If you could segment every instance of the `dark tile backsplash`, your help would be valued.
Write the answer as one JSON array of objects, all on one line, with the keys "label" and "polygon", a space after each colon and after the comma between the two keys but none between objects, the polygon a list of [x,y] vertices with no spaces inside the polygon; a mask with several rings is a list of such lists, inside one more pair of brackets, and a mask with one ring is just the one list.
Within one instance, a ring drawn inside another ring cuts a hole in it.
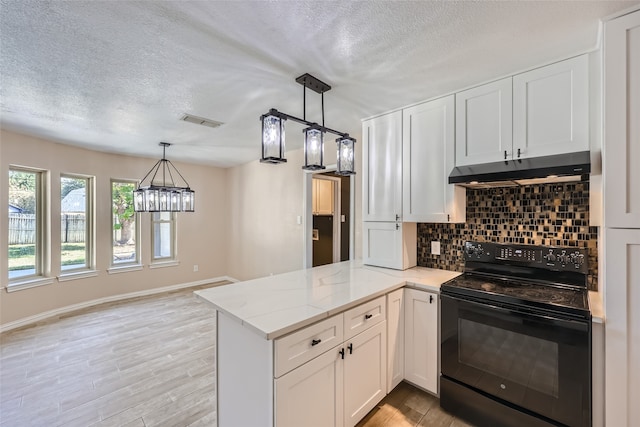
[{"label": "dark tile backsplash", "polygon": [[[466,224],[442,224],[422,223],[418,224],[417,262],[419,266],[462,271],[464,264],[462,250],[464,242],[468,240],[488,242],[588,248],[589,258],[589,286],[591,290],[597,290],[597,243],[598,227],[589,227],[589,182],[583,182],[556,184],[540,184],[517,187],[482,189],[467,189]],[[441,256],[431,255],[430,242],[436,240],[441,242]]]}]

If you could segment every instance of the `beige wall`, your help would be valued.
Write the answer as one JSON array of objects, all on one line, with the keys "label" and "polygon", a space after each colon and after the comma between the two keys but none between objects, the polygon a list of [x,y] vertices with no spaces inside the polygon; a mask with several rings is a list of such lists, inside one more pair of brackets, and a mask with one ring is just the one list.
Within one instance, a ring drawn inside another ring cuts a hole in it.
[{"label": "beige wall", "polygon": [[[287,152],[287,163],[275,165],[265,164],[255,161],[229,169],[228,177],[230,196],[231,238],[229,242],[229,275],[240,280],[245,280],[299,269],[303,268],[303,225],[297,225],[297,216],[303,216],[303,191],[304,173],[301,168],[303,164],[303,149]],[[362,142],[357,134],[356,153],[356,177],[355,210],[352,214],[355,219],[355,258],[361,258],[361,174]],[[325,148],[325,165],[332,165],[336,163],[336,152],[333,139],[329,138]]]},{"label": "beige wall", "polygon": [[[297,217],[303,215],[303,150],[287,152],[288,163],[279,165],[262,164],[257,161],[226,169],[174,162],[196,192],[196,212],[179,214],[177,222],[179,266],[150,270],[150,214],[141,214],[141,248],[144,270],[117,274],[107,274],[110,263],[111,228],[110,179],[141,179],[159,157],[142,158],[110,154],[83,149],[6,131],[0,131],[0,210],[0,229],[5,237],[7,228],[8,170],[10,165],[28,166],[50,171],[50,200],[52,277],[59,274],[60,223],[59,219],[60,199],[54,195],[60,194],[59,177],[62,172],[95,176],[96,190],[96,251],[97,277],[60,282],[49,285],[7,293],[5,289],[0,290],[0,326],[46,312],[103,298],[227,276],[244,280],[300,269],[303,265],[303,225],[297,225]],[[357,134],[356,154],[355,233],[355,258],[361,258],[361,164],[362,142]],[[7,245],[3,242],[0,246],[0,276],[2,289],[7,285]],[[336,155],[332,139],[325,150],[325,164],[335,164]],[[193,264],[199,265],[199,272],[193,272]]]},{"label": "beige wall", "polygon": [[[50,188],[51,274],[57,276],[60,270],[60,196],[60,173],[71,173],[95,176],[96,193],[96,259],[97,277],[61,282],[55,280],[53,284],[7,293],[5,289],[0,290],[0,325],[68,306],[107,297],[226,276],[227,272],[229,229],[227,170],[218,168],[174,162],[196,192],[196,212],[177,214],[177,248],[178,266],[150,269],[150,214],[140,214],[143,271],[109,274],[111,233],[110,179],[141,179],[161,154],[160,148],[149,159],[110,154],[82,149],[1,130],[0,137],[0,211],[0,228],[2,236],[0,247],[0,283],[3,289],[7,284],[7,255],[6,235],[8,216],[8,169],[10,165],[28,166],[49,171]],[[200,267],[198,272],[193,271],[194,263]]]}]

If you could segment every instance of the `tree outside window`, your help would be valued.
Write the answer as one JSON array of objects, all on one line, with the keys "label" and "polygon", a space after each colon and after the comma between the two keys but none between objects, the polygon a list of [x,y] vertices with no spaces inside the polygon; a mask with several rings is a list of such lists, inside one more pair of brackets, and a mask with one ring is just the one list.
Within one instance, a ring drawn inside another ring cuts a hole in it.
[{"label": "tree outside window", "polygon": [[133,192],[136,187],[136,183],[132,181],[120,181],[112,180],[112,228],[113,232],[112,255],[112,265],[116,266],[130,264],[140,264],[138,244],[138,227],[136,221],[136,216],[133,205]]}]

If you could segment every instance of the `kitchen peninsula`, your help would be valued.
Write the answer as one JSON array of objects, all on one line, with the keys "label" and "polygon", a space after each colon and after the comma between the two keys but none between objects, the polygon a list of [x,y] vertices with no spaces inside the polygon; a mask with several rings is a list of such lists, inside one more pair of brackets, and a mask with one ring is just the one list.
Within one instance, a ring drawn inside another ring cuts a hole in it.
[{"label": "kitchen peninsula", "polygon": [[419,267],[403,271],[366,266],[360,261],[348,261],[197,291],[197,295],[215,306],[217,313],[217,382],[218,422],[221,427],[245,425],[260,426],[279,426],[295,425],[303,416],[307,425],[354,425],[403,378],[403,348],[396,343],[404,341],[404,322],[400,320],[404,286],[425,295],[423,300],[434,308],[431,326],[435,332],[432,359],[437,373],[437,293],[441,284],[455,277],[461,273]]}]

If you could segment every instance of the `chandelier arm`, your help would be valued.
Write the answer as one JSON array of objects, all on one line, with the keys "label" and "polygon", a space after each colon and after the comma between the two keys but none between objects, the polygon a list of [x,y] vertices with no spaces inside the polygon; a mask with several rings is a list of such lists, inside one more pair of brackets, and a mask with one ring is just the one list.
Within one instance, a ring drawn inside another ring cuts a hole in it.
[{"label": "chandelier arm", "polygon": [[[187,188],[191,188],[189,184],[179,171],[172,163],[171,161],[167,160],[168,163],[175,171],[185,183]],[[172,178],[172,184],[175,188],[175,183],[173,180],[173,176]],[[170,169],[169,170],[170,172]]]},{"label": "chandelier arm", "polygon": [[[279,111],[275,109],[271,109],[270,112],[271,114],[275,113],[279,116],[296,122],[302,124],[309,126],[316,124],[316,123],[305,120]],[[349,133],[345,133],[323,126],[319,126],[321,131],[334,134],[343,137],[349,137]]]},{"label": "chandelier arm", "polygon": [[[159,164],[155,171],[152,178],[151,177],[150,185],[153,186],[153,182],[154,182],[157,175],[159,171],[160,167]],[[162,163],[163,171],[164,173],[165,163],[167,160],[163,158],[164,159],[160,159],[158,163]],[[163,179],[163,183],[162,185],[163,187],[165,183]]]},{"label": "chandelier arm", "polygon": [[[162,162],[162,159],[159,159],[154,165],[147,173],[140,182],[140,186],[142,186],[144,182],[145,179],[147,179],[151,173],[158,169],[159,167],[160,162]],[[151,185],[152,185],[152,180],[148,183]],[[155,178],[155,174],[154,172],[154,176]]]}]

